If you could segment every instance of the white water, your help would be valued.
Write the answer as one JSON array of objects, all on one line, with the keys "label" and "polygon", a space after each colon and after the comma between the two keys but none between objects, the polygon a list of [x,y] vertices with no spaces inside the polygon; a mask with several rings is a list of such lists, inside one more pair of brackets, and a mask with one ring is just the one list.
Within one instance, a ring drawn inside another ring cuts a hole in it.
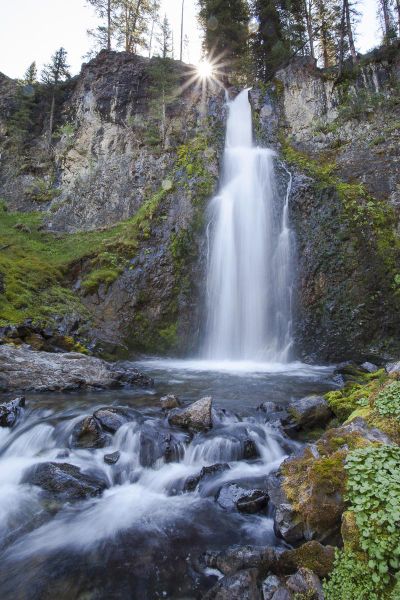
[{"label": "white water", "polygon": [[222,184],[221,192],[212,200],[210,207],[209,254],[207,289],[207,306],[208,312],[205,357],[212,360],[288,362],[292,345],[292,235],[288,222],[288,205],[291,181],[290,173],[286,198],[279,197],[276,184],[274,163],[277,155],[271,150],[252,146],[252,116],[247,89],[229,104]]}]

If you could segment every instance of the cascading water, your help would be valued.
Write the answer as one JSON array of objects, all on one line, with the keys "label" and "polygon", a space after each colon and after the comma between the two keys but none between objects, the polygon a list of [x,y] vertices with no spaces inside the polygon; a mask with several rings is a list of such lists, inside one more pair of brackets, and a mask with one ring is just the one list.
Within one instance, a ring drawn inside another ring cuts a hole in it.
[{"label": "cascading water", "polygon": [[293,238],[288,221],[288,205],[291,182],[290,173],[286,198],[282,198],[277,189],[275,171],[276,154],[271,150],[252,146],[252,115],[248,94],[249,90],[244,90],[229,106],[221,192],[212,200],[210,208],[208,278],[207,283],[207,301],[208,315],[205,354],[209,360],[250,360],[280,362],[288,362],[292,342],[292,256]]}]

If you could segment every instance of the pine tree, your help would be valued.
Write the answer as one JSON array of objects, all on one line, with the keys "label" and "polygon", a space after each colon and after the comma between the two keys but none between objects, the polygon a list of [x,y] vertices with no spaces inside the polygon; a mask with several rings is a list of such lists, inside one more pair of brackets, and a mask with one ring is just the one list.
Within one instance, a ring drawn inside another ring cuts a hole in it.
[{"label": "pine tree", "polygon": [[36,63],[35,61],[31,63],[31,64],[26,71],[23,80],[26,85],[30,85],[30,86],[34,85],[37,81],[37,70]]},{"label": "pine tree", "polygon": [[205,33],[205,37],[203,46],[206,54],[211,60],[217,60],[227,64],[231,68],[239,68],[241,63],[246,56],[248,49],[248,36],[249,10],[246,0],[199,0],[199,6],[200,8],[199,17],[201,25]]},{"label": "pine tree", "polygon": [[44,66],[41,75],[42,82],[49,88],[51,95],[50,111],[48,131],[48,146],[50,149],[53,129],[56,96],[59,84],[65,80],[70,78],[69,67],[67,63],[67,53],[65,49],[61,47],[52,57],[50,63]]},{"label": "pine tree", "polygon": [[379,4],[380,14],[382,22],[382,27],[384,35],[384,43],[387,44],[391,43],[391,42],[396,35],[392,10],[391,4],[391,0],[379,0]]},{"label": "pine tree", "polygon": [[255,62],[257,75],[263,79],[268,79],[272,77],[278,67],[282,65],[289,56],[290,52],[290,44],[288,39],[284,37],[284,32],[283,13],[278,10],[277,2],[274,0],[254,0],[252,7],[252,13],[254,18],[258,23],[258,30],[252,35],[251,46]]},{"label": "pine tree", "polygon": [[94,7],[98,17],[105,20],[105,23],[96,28],[96,30],[88,30],[88,34],[95,38],[97,45],[101,48],[105,48],[111,51],[112,37],[115,25],[116,12],[117,8],[117,0],[86,0]]},{"label": "pine tree", "polygon": [[315,21],[319,45],[319,52],[322,63],[325,68],[331,67],[337,63],[338,55],[338,43],[341,21],[341,15],[340,8],[335,0],[315,0]]},{"label": "pine tree", "polygon": [[126,52],[135,53],[140,47],[144,49],[147,45],[148,34],[150,30],[152,21],[158,16],[158,3],[151,0],[118,0],[118,4],[119,10],[116,28],[118,36],[119,45],[123,47]]}]

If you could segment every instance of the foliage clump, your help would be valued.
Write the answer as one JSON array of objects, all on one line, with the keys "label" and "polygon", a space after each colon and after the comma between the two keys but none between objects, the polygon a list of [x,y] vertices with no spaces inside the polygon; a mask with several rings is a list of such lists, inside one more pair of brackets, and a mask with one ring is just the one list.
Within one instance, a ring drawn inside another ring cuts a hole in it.
[{"label": "foliage clump", "polygon": [[346,498],[354,515],[356,527],[359,533],[359,551],[347,549],[338,553],[334,570],[329,582],[325,584],[326,600],[357,600],[364,597],[370,600],[380,600],[388,597],[399,573],[400,560],[400,448],[396,446],[382,445],[377,447],[372,445],[365,448],[354,450],[348,454],[345,467],[347,474],[347,493]]},{"label": "foliage clump", "polygon": [[380,415],[385,416],[391,416],[400,417],[400,381],[394,381],[388,385],[381,391],[377,395],[374,402],[374,408]]}]

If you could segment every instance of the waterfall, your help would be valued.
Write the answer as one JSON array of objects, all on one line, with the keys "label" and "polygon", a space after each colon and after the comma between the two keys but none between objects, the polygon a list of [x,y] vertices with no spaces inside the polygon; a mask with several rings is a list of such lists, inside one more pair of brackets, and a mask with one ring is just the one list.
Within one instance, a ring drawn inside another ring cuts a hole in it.
[{"label": "waterfall", "polygon": [[252,114],[248,94],[249,90],[244,90],[228,105],[229,111],[227,126],[222,178],[220,191],[210,204],[209,243],[207,289],[207,324],[205,356],[213,360],[252,360],[288,362],[292,342],[292,288],[293,278],[292,259],[293,236],[289,226],[288,207],[291,183],[290,172],[286,196],[279,193],[275,173],[276,154],[273,150],[253,146],[252,134]]}]

